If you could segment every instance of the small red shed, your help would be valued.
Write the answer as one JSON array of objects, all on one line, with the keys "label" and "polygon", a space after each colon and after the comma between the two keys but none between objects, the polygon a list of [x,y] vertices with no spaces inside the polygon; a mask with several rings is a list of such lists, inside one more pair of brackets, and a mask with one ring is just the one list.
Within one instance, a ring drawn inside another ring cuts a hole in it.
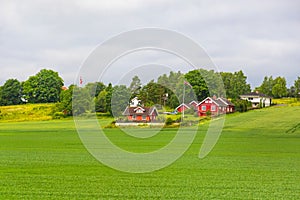
[{"label": "small red shed", "polygon": [[191,108],[187,105],[183,103],[181,104],[175,108],[176,111],[181,113],[182,112]]}]

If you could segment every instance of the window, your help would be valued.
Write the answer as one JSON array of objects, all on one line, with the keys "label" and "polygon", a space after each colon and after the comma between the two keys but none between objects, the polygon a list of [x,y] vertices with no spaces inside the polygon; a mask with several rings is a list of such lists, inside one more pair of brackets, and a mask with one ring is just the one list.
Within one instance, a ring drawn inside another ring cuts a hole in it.
[{"label": "window", "polygon": [[216,111],[216,106],[214,105],[211,106],[211,111]]},{"label": "window", "polygon": [[136,115],[133,115],[132,118],[134,121],[136,119]]},{"label": "window", "polygon": [[202,111],[206,111],[206,106],[202,106],[201,110],[202,108]]},{"label": "window", "polygon": [[253,98],[251,97],[249,97],[248,100],[253,100]]},{"label": "window", "polygon": [[142,118],[142,120],[146,120],[146,115],[143,115]]}]

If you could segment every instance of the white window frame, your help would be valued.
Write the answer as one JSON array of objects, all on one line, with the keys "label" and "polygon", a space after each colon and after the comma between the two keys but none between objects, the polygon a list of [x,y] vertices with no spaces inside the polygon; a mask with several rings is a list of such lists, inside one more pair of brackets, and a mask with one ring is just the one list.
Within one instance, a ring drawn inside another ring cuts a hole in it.
[{"label": "white window frame", "polygon": [[202,111],[206,111],[206,105],[202,105],[201,108]]},{"label": "white window frame", "polygon": [[216,111],[216,106],[214,105],[211,106],[211,111]]}]

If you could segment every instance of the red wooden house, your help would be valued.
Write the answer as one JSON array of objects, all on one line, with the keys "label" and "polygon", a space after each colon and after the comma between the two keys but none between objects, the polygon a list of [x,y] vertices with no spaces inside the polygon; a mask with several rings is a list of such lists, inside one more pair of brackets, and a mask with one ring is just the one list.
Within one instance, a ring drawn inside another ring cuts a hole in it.
[{"label": "red wooden house", "polygon": [[183,103],[181,104],[175,108],[176,111],[181,113],[182,112],[188,109],[189,109],[191,108],[187,105]]},{"label": "red wooden house", "polygon": [[224,98],[214,98],[208,97],[202,101],[198,104],[198,115],[201,116],[205,116],[209,113],[214,116],[218,115],[223,114],[234,112],[234,105],[228,100]]},{"label": "red wooden house", "polygon": [[194,109],[195,110],[199,109],[198,108],[198,102],[197,102],[193,100],[194,101],[192,101],[189,103],[189,107]]},{"label": "red wooden house", "polygon": [[158,117],[158,112],[156,108],[157,107],[145,107],[137,106],[133,107],[127,106],[124,112],[123,111],[123,115],[127,116],[128,121],[137,122],[150,122],[156,120],[157,115]]}]

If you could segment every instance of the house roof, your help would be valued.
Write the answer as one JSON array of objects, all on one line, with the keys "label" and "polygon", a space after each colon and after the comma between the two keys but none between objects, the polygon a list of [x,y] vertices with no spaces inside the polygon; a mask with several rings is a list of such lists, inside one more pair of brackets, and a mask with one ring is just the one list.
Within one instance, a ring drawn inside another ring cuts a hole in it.
[{"label": "house roof", "polygon": [[176,110],[182,106],[187,107],[185,108],[190,109],[190,107],[183,103],[181,104],[174,109]]},{"label": "house roof", "polygon": [[248,94],[239,95],[242,97],[264,97],[271,98],[271,97],[265,94],[261,93],[260,93],[256,91],[257,92],[246,93]]},{"label": "house roof", "polygon": [[195,104],[198,105],[198,102],[194,100],[190,102],[189,105]]},{"label": "house roof", "polygon": [[210,97],[208,97],[206,98],[198,104],[198,106],[205,102],[205,101],[209,100],[213,102],[218,106],[222,107],[226,107],[228,105],[226,104],[222,101],[219,99],[214,99]]},{"label": "house roof", "polygon": [[[138,115],[152,115],[154,111],[156,114],[154,115],[158,115],[158,111],[157,111],[156,107],[152,106],[153,107],[143,107],[139,106],[135,107],[131,107],[127,106],[123,113],[123,115],[135,115],[133,114]],[[137,112],[138,110],[143,111],[141,112]]]},{"label": "house roof", "polygon": [[219,97],[218,99],[223,102],[227,105],[234,106],[234,104],[230,101],[227,99],[223,97]]}]

